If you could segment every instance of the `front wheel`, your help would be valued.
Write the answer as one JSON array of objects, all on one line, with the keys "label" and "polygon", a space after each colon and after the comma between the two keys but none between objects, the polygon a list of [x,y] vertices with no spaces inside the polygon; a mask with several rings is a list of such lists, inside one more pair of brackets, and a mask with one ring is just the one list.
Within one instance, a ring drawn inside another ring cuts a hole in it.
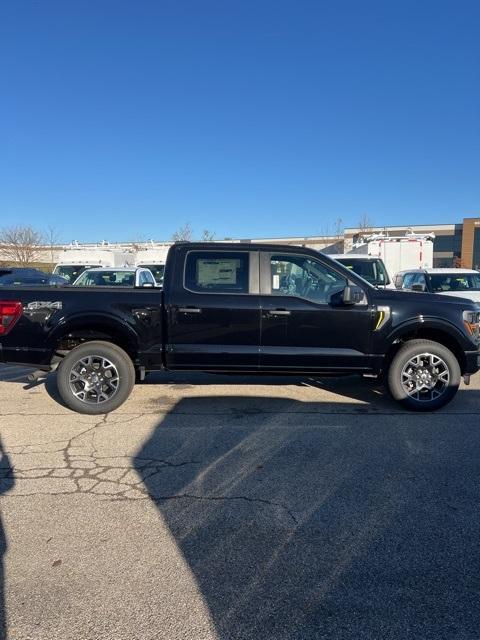
[{"label": "front wheel", "polygon": [[128,398],[134,385],[135,379],[135,370],[132,362],[127,353],[117,346],[108,342],[100,341],[91,341],[78,346],[71,350],[65,357],[60,364],[57,371],[57,384],[59,393],[62,399],[67,406],[77,412],[91,415],[108,413],[116,409]]},{"label": "front wheel", "polygon": [[436,342],[428,340],[411,340],[404,344],[399,350],[393,359],[388,372],[388,384],[391,395],[405,407],[415,411],[431,411],[441,408],[451,401],[457,392],[460,383],[461,373],[458,361],[453,353],[446,347]]}]

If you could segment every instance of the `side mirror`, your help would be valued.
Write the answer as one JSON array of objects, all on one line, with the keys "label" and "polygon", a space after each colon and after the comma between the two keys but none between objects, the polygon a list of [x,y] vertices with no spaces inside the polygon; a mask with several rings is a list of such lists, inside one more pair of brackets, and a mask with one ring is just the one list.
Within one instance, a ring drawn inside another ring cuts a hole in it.
[{"label": "side mirror", "polygon": [[364,291],[360,287],[353,285],[348,284],[343,290],[341,300],[343,305],[349,306],[361,303],[364,299]]}]

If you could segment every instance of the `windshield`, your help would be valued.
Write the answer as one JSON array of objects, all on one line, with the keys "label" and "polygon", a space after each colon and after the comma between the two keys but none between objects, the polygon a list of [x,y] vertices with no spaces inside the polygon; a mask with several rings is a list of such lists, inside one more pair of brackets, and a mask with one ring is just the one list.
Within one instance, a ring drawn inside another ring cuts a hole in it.
[{"label": "windshield", "polygon": [[143,268],[149,269],[152,273],[155,279],[158,284],[163,284],[164,273],[165,269],[165,265],[151,264],[142,264],[138,266],[140,266]]},{"label": "windshield", "polygon": [[451,272],[453,273],[431,274],[429,275],[433,292],[456,291],[480,290],[480,273],[459,273]]},{"label": "windshield", "polygon": [[88,270],[83,272],[73,284],[76,286],[135,286],[135,270],[123,270],[119,271],[113,270],[102,270],[100,271]]},{"label": "windshield", "polygon": [[61,276],[67,279],[69,283],[73,283],[85,270],[89,268],[93,268],[101,265],[94,265],[90,264],[88,265],[57,265],[54,270],[53,274]]},{"label": "windshield", "polygon": [[355,273],[374,286],[384,286],[389,284],[389,278],[382,260],[380,259],[373,259],[365,260],[361,258],[348,258],[338,258],[339,261],[347,268],[351,270]]}]

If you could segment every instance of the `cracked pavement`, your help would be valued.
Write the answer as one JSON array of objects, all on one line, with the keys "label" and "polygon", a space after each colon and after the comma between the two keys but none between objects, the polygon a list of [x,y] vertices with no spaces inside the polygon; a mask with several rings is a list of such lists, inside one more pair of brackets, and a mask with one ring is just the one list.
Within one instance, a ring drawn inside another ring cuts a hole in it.
[{"label": "cracked pavement", "polygon": [[119,410],[106,416],[77,415],[56,402],[54,378],[27,385],[24,368],[0,366],[1,503],[0,547],[4,552],[4,585],[5,638],[26,640],[169,639],[333,639],[478,638],[480,589],[478,549],[480,484],[478,418],[480,380],[477,375],[441,413],[423,415],[406,413],[382,394],[374,381],[348,378],[326,380],[208,376],[199,374],[151,375]]}]

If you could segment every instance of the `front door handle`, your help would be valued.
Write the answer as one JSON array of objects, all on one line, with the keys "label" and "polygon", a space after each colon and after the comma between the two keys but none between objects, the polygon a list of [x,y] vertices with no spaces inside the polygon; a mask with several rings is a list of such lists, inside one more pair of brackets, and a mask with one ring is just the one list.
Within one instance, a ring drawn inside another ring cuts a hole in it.
[{"label": "front door handle", "polygon": [[178,312],[183,313],[192,313],[197,314],[201,313],[201,309],[200,308],[188,307],[179,307],[178,310]]},{"label": "front door handle", "polygon": [[291,311],[284,309],[272,309],[274,310],[269,310],[267,311],[267,315],[278,316],[286,316],[291,315]]}]

